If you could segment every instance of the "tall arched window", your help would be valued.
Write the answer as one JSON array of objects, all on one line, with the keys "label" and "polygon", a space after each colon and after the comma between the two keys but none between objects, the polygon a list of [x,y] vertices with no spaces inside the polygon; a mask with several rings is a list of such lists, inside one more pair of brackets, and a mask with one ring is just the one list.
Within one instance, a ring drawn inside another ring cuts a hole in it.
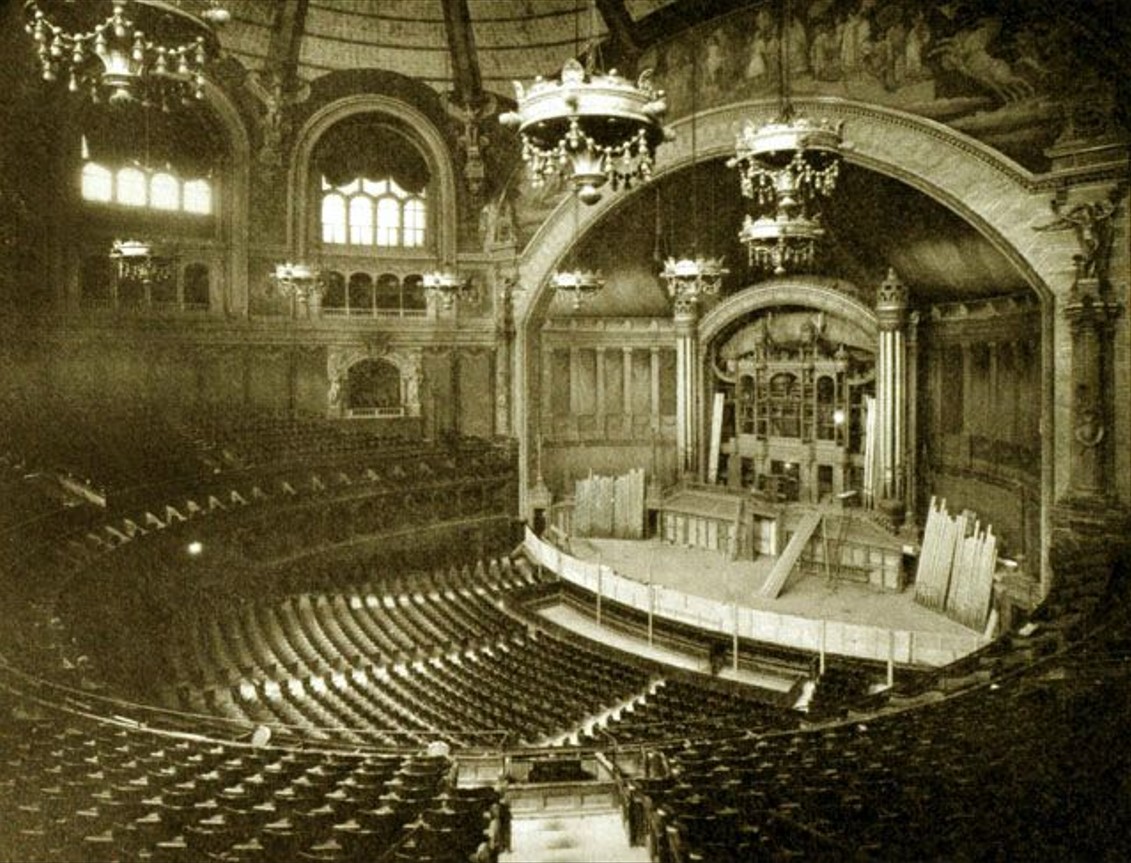
[{"label": "tall arched window", "polygon": [[164,210],[179,210],[181,205],[180,184],[176,177],[166,172],[160,172],[153,175],[150,182],[150,201],[152,208]]},{"label": "tall arched window", "polygon": [[423,201],[415,198],[406,201],[403,208],[404,220],[402,234],[402,245],[406,247],[418,247],[423,246],[425,237],[426,215]]},{"label": "tall arched window", "polygon": [[373,280],[369,274],[362,272],[351,274],[348,285],[348,298],[350,314],[372,314],[373,300]]},{"label": "tall arched window", "polygon": [[402,287],[402,314],[409,313],[418,316],[423,316],[427,308],[427,301],[423,285],[423,277],[419,274],[412,274],[405,277]]},{"label": "tall arched window", "polygon": [[139,169],[128,167],[119,170],[117,174],[117,202],[123,204],[131,206],[145,206],[147,202],[147,179],[145,173]]},{"label": "tall arched window", "polygon": [[210,183],[206,180],[199,179],[187,181],[184,185],[183,202],[183,208],[185,212],[202,215],[209,215],[212,210],[212,192]]},{"label": "tall arched window", "polygon": [[355,179],[343,185],[333,186],[324,176],[322,182],[322,242],[363,246],[375,245],[388,248],[424,246],[426,239],[427,215],[424,193],[414,194],[407,192],[391,178],[377,181],[366,179]]},{"label": "tall arched window", "polygon": [[359,194],[350,199],[348,216],[349,224],[349,243],[353,245],[369,245],[373,244],[374,204],[373,199],[365,195]]},{"label": "tall arched window", "polygon": [[400,281],[396,275],[386,272],[379,277],[376,284],[375,303],[376,308],[380,311],[399,313],[401,308]]},{"label": "tall arched window", "polygon": [[346,282],[343,274],[336,271],[330,271],[326,276],[326,280],[322,302],[323,313],[338,314],[344,313],[346,305]]},{"label": "tall arched window", "polygon": [[345,243],[347,236],[346,201],[344,195],[332,193],[324,196],[322,202],[322,238],[324,243]]},{"label": "tall arched window", "polygon": [[113,179],[112,172],[104,166],[93,162],[88,162],[82,168],[82,196],[85,200],[97,202],[111,202],[113,195]]}]

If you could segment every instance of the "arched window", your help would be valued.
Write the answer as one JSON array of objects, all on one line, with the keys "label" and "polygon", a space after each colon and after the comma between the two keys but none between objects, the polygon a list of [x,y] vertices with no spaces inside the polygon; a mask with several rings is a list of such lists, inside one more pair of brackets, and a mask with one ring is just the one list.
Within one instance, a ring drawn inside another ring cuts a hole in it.
[{"label": "arched window", "polygon": [[118,203],[133,206],[145,206],[147,202],[147,181],[145,173],[139,169],[127,167],[119,170],[117,176],[117,192],[116,199]]},{"label": "arched window", "polygon": [[373,280],[369,274],[362,272],[350,275],[348,290],[348,303],[351,315],[359,315],[372,314],[373,302]]},{"label": "arched window", "polygon": [[377,245],[390,247],[399,245],[400,233],[400,208],[396,199],[389,197],[382,197],[377,204]]},{"label": "arched window", "polygon": [[212,212],[212,192],[210,183],[206,180],[199,179],[187,181],[184,185],[183,200],[183,208],[185,212],[194,214],[207,215]]},{"label": "arched window", "polygon": [[181,205],[180,184],[177,178],[168,172],[160,172],[153,175],[150,181],[150,191],[149,198],[152,208],[164,210],[179,210]]},{"label": "arched window", "polygon": [[376,284],[375,303],[376,308],[380,311],[399,314],[401,306],[400,287],[400,281],[395,274],[386,273],[379,277]]},{"label": "arched window", "polygon": [[113,195],[113,178],[112,173],[108,168],[96,163],[88,162],[82,168],[82,196],[85,200],[97,202],[111,202]]},{"label": "arched window", "polygon": [[406,201],[404,205],[404,221],[402,233],[402,245],[406,247],[419,247],[424,245],[426,216],[423,200],[413,198]]},{"label": "arched window", "polygon": [[210,279],[208,266],[202,263],[192,263],[185,267],[183,277],[183,300],[186,308],[198,309],[203,310],[208,308],[210,303]]},{"label": "arched window", "polygon": [[402,288],[402,314],[409,313],[410,315],[423,316],[427,308],[427,302],[423,285],[423,277],[419,274],[412,274],[405,277]]},{"label": "arched window", "polygon": [[372,198],[362,195],[356,195],[350,199],[348,216],[349,222],[349,243],[353,245],[373,245],[373,226],[374,204]]},{"label": "arched window", "polygon": [[333,193],[323,197],[322,204],[322,238],[324,243],[345,243],[347,235],[346,205],[344,195]]},{"label": "arched window", "polygon": [[155,305],[175,305],[177,301],[176,266],[160,266],[149,286],[149,301]]},{"label": "arched window", "polygon": [[347,378],[348,394],[348,406],[352,414],[386,416],[397,415],[402,411],[401,398],[400,373],[395,365],[385,360],[377,359],[368,359],[361,361],[350,367]]},{"label": "arched window", "polygon": [[331,271],[326,274],[322,303],[323,313],[339,314],[344,313],[346,305],[346,282],[343,274],[336,271]]}]

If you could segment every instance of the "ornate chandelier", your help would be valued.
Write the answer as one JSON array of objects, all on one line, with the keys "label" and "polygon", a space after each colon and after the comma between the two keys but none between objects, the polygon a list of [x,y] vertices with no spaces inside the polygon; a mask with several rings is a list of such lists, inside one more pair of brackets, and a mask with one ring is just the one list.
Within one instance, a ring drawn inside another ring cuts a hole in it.
[{"label": "ornate chandelier", "polygon": [[65,76],[70,91],[88,90],[93,101],[100,101],[102,88],[108,89],[111,103],[137,100],[166,107],[189,97],[202,98],[206,63],[218,53],[219,43],[212,26],[225,23],[231,15],[215,0],[209,0],[199,15],[189,10],[183,2],[152,0],[24,0],[28,19],[26,28],[36,43],[43,79],[51,82]]},{"label": "ornate chandelier", "polygon": [[564,64],[559,82],[538,77],[528,89],[514,81],[518,110],[501,115],[500,122],[518,128],[522,144],[522,158],[529,166],[533,185],[539,186],[559,173],[567,179],[578,196],[586,205],[598,202],[602,187],[609,182],[614,190],[651,177],[656,147],[668,136],[660,121],[667,109],[664,93],[652,87],[650,69],[642,72],[635,84],[612,70],[606,73],[595,71],[596,45],[591,35],[584,66],[572,57]]},{"label": "ornate chandelier", "polygon": [[660,274],[669,295],[675,303],[677,313],[696,303],[701,297],[717,295],[721,288],[723,277],[730,272],[723,265],[723,258],[698,257],[677,259],[670,257],[666,259],[664,267]]},{"label": "ornate chandelier", "polygon": [[173,263],[168,259],[155,256],[152,246],[148,241],[138,240],[114,240],[109,255],[111,259],[116,265],[119,280],[125,282],[139,282],[144,284],[171,279],[173,272]]},{"label": "ornate chandelier", "polygon": [[462,278],[452,270],[437,270],[423,274],[422,279],[423,286],[427,293],[438,300],[444,309],[451,309],[457,299],[462,299],[470,295],[472,288],[467,279]]},{"label": "ornate chandelier", "polygon": [[820,222],[820,205],[835,191],[842,159],[842,124],[796,116],[789,98],[789,41],[785,24],[791,19],[788,0],[784,0],[778,35],[780,58],[780,110],[778,118],[758,128],[748,120],[737,137],[735,154],[726,165],[738,169],[742,195],[754,202],[756,215],[747,214],[738,237],[747,248],[751,266],[771,270],[779,276],[791,269],[811,268],[815,262],[818,243],[826,234]]},{"label": "ornate chandelier", "polygon": [[574,269],[563,271],[556,271],[551,278],[551,284],[559,294],[571,297],[572,308],[577,311],[593,296],[602,290],[605,284],[600,272],[591,270]]},{"label": "ornate chandelier", "polygon": [[[698,204],[698,183],[693,175],[690,183],[691,211],[695,234],[693,255],[678,259],[668,256],[660,275],[679,315],[690,313],[702,297],[717,295],[721,289],[723,277],[730,272],[724,267],[722,258],[705,257],[698,254],[700,222]],[[693,173],[696,165],[697,147],[697,119],[698,65],[697,57],[693,57],[691,75],[692,108],[691,123],[691,164]]]}]

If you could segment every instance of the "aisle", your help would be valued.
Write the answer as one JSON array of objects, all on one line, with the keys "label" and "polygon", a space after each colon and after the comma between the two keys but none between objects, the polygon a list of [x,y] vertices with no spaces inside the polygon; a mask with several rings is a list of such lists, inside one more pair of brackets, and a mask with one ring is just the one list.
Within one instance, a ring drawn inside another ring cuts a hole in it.
[{"label": "aisle", "polygon": [[512,824],[512,851],[501,855],[498,863],[607,863],[648,863],[649,857],[646,847],[630,848],[620,813],[615,811],[587,814],[547,814],[538,816],[515,818]]}]

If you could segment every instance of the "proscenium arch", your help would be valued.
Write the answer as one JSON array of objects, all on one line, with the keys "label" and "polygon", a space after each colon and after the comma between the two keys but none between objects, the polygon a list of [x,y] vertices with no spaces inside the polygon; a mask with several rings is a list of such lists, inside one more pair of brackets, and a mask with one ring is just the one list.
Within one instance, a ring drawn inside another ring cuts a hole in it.
[{"label": "proscenium arch", "polygon": [[771,280],[754,285],[729,296],[711,309],[703,316],[698,325],[698,339],[701,346],[709,346],[733,323],[763,309],[785,306],[800,306],[827,312],[831,315],[848,320],[857,325],[874,341],[878,338],[879,327],[874,310],[838,287],[842,282],[834,278],[797,276]]},{"label": "proscenium arch", "polygon": [[[1041,572],[1043,593],[1048,589],[1049,516],[1058,483],[1054,455],[1055,447],[1070,448],[1061,430],[1069,428],[1070,393],[1056,394],[1053,298],[1070,290],[1073,274],[1070,240],[1057,240],[1032,229],[1049,221],[1049,193],[1032,173],[993,148],[937,122],[899,110],[836,98],[795,99],[797,113],[844,123],[845,160],[906,183],[961,216],[1016,267],[1042,302],[1042,379]],[[535,373],[531,366],[539,328],[550,303],[549,275],[576,241],[601,218],[642,191],[638,189],[621,195],[606,194],[596,205],[576,209],[567,196],[534,235],[520,261],[520,278],[527,291],[514,302],[516,319],[514,427],[519,430],[521,513],[529,515],[526,497],[529,486],[532,434],[536,413],[530,404]],[[690,148],[690,115],[671,125],[676,139],[658,148],[654,173],[655,180],[698,162],[733,155],[736,133],[748,122],[759,124],[773,120],[780,106],[766,99],[723,106],[696,114],[696,151],[693,160]]]},{"label": "proscenium arch", "polygon": [[412,105],[384,95],[367,93],[354,95],[333,101],[313,113],[299,130],[292,153],[288,173],[287,204],[287,245],[300,260],[307,256],[307,224],[309,216],[309,203],[307,199],[311,160],[316,143],[326,131],[338,122],[354,115],[366,113],[382,114],[403,121],[417,137],[415,142],[423,146],[425,161],[439,185],[439,201],[429,203],[429,210],[435,212],[437,234],[435,247],[442,261],[455,261],[457,248],[457,189],[455,172],[445,139],[429,118]]}]

